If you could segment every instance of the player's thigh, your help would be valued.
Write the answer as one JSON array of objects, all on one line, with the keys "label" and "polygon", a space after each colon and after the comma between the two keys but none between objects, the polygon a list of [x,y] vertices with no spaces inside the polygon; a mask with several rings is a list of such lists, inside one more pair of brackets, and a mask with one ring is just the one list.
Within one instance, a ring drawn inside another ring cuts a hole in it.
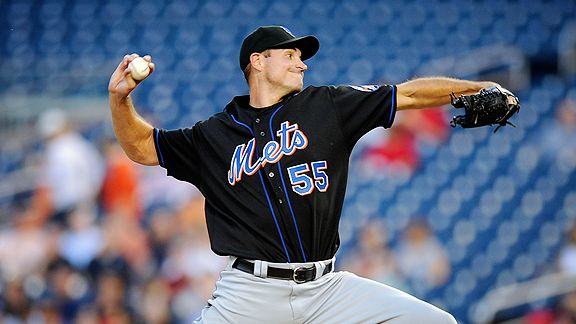
[{"label": "player's thigh", "polygon": [[202,310],[201,317],[194,323],[261,323],[266,320],[272,323],[291,323],[292,313],[288,302],[291,289],[287,281],[280,281],[272,279],[262,279],[235,269],[222,271],[220,279],[216,283],[212,298],[208,300],[208,305]]},{"label": "player's thigh", "polygon": [[309,323],[373,323],[388,322],[393,324],[412,323],[450,324],[456,323],[455,319],[448,313],[434,306],[397,289],[372,280],[360,277],[348,272],[335,272],[326,285],[322,285],[321,297],[314,302],[318,306],[309,317]]}]

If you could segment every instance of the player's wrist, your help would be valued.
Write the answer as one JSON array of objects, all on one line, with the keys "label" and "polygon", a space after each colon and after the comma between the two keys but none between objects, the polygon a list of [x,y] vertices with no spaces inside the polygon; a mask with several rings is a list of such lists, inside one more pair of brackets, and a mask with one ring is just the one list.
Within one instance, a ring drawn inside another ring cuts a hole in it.
[{"label": "player's wrist", "polygon": [[109,94],[110,105],[111,109],[120,109],[127,106],[131,105],[132,100],[131,99],[130,94],[112,93],[111,91]]},{"label": "player's wrist", "polygon": [[502,88],[498,83],[491,81],[484,81],[480,82],[481,89],[489,88],[494,87]]}]

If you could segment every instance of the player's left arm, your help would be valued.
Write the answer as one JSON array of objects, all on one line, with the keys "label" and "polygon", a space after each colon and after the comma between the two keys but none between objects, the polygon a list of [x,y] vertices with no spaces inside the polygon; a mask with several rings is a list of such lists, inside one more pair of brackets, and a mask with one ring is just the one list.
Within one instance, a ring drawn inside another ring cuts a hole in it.
[{"label": "player's left arm", "polygon": [[425,78],[419,78],[405,82],[401,84],[397,85],[397,110],[410,109],[417,109],[442,106],[450,103],[451,99],[450,94],[454,93],[456,96],[463,95],[468,95],[477,93],[481,89],[499,85],[497,83],[489,81],[473,81],[463,80],[445,77],[429,77]]}]

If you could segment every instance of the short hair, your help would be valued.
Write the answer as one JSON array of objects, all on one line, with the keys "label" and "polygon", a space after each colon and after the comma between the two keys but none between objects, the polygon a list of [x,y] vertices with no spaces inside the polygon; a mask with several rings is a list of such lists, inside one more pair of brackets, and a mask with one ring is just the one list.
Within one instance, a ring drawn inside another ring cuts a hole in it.
[{"label": "short hair", "polygon": [[245,68],[243,71],[244,76],[247,82],[249,81],[249,79],[251,72],[251,64],[249,63]]},{"label": "short hair", "polygon": [[[245,78],[248,83],[252,70],[251,72],[251,63],[250,63],[244,68],[243,73]],[[262,55],[266,57],[270,57],[270,49],[268,49],[260,53],[262,54]]]}]

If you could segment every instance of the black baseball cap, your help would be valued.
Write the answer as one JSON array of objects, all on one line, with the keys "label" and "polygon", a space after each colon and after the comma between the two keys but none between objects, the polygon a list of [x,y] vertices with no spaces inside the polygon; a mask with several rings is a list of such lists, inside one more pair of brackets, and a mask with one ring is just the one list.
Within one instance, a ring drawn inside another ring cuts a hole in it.
[{"label": "black baseball cap", "polygon": [[287,28],[280,26],[263,26],[258,28],[246,37],[243,42],[241,47],[239,61],[242,72],[250,62],[250,55],[253,53],[260,53],[268,49],[277,49],[298,48],[302,53],[301,58],[303,61],[315,55],[319,48],[319,41],[315,36],[309,35],[301,37],[295,37]]}]

